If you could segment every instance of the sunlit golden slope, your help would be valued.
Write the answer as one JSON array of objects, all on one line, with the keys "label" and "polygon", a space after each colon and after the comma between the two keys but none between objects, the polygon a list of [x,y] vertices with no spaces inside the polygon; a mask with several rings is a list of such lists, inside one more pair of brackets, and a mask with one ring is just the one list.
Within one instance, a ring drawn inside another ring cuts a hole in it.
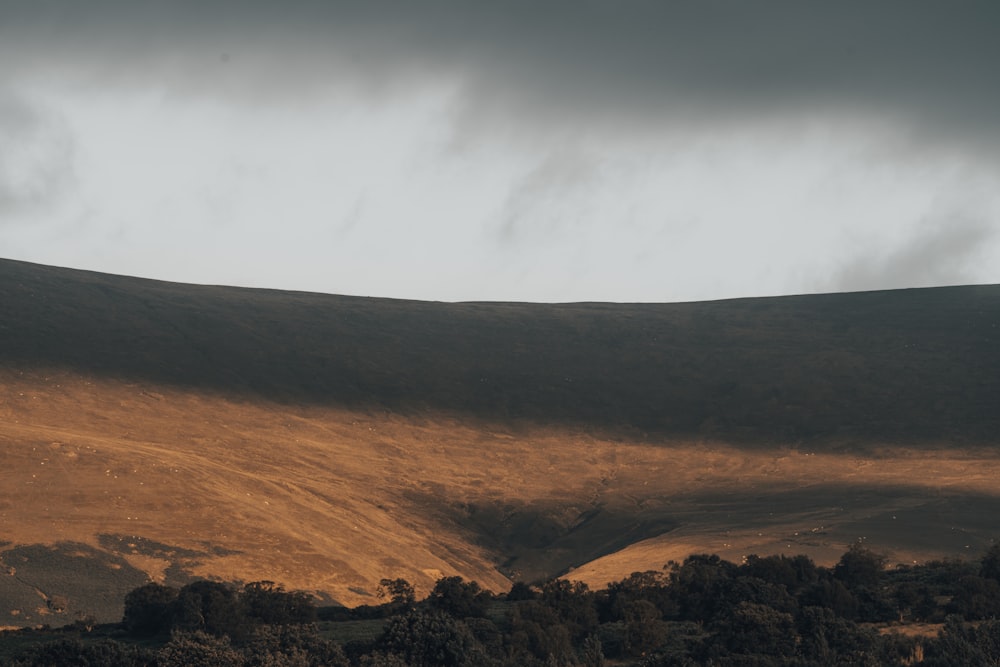
[{"label": "sunlit golden slope", "polygon": [[168,284],[0,260],[0,601],[0,624],[55,623],[86,611],[113,619],[124,591],[148,579],[179,583],[191,576],[277,581],[351,605],[371,601],[380,577],[406,576],[424,591],[442,574],[459,574],[500,590],[513,578],[537,578],[567,572],[594,585],[701,550],[737,558],[749,552],[805,551],[826,562],[859,537],[904,559],[975,552],[999,532],[997,455],[1000,288],[978,287],[659,305],[439,304]]}]

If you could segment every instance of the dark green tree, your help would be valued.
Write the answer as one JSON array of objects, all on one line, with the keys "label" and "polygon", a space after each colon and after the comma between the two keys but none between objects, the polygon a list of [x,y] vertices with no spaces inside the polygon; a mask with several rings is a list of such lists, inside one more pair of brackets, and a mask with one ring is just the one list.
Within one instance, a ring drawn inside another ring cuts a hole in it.
[{"label": "dark green tree", "polygon": [[834,568],[833,573],[835,578],[843,583],[849,589],[853,591],[862,588],[873,590],[877,587],[888,559],[884,554],[879,554],[865,547],[859,541],[851,545]]},{"label": "dark green tree", "polygon": [[723,591],[731,580],[737,575],[737,566],[715,555],[696,554],[687,557],[681,565],[674,568],[670,574],[671,584],[670,589],[678,603],[680,619],[705,623],[730,607]]},{"label": "dark green tree", "polygon": [[556,611],[539,600],[519,602],[509,614],[506,646],[508,661],[512,664],[532,664],[538,661],[569,661],[576,658],[569,629],[564,624]]},{"label": "dark green tree", "polygon": [[544,584],[538,601],[554,611],[570,633],[572,640],[578,642],[595,631],[598,625],[598,619],[595,602],[595,597],[584,582],[573,582],[563,579],[555,579]]},{"label": "dark green tree", "polygon": [[969,575],[961,578],[957,583],[954,595],[948,606],[949,612],[960,615],[967,620],[976,620],[996,618],[1000,617],[1000,583],[995,579]]},{"label": "dark green tree", "polygon": [[936,639],[928,642],[925,660],[921,663],[921,667],[962,667],[970,665],[986,665],[997,664],[996,659],[992,660],[982,649],[978,644],[975,630],[966,624],[962,618],[958,616],[952,615],[947,617],[944,627]]},{"label": "dark green tree", "polygon": [[624,619],[624,607],[632,601],[645,600],[655,605],[663,617],[672,618],[677,616],[678,608],[675,599],[669,587],[670,581],[669,577],[665,572],[652,570],[641,572],[635,572],[622,580],[609,584],[597,600],[602,622]]},{"label": "dark green tree", "polygon": [[601,640],[595,635],[590,635],[583,642],[581,653],[581,665],[584,667],[605,667],[606,663]]},{"label": "dark green tree", "polygon": [[260,581],[246,584],[240,596],[242,609],[247,618],[253,621],[269,625],[296,624],[312,623],[316,621],[316,608],[312,597],[302,592],[287,592],[280,586],[270,581]]},{"label": "dark green tree", "polygon": [[281,665],[300,665],[304,667],[349,667],[349,662],[339,644],[320,636],[316,625],[290,625],[262,626],[255,629],[244,649],[248,662],[247,667],[277,667]]},{"label": "dark green tree", "polygon": [[406,579],[400,578],[393,579],[383,578],[380,582],[377,592],[377,597],[387,601],[388,603],[401,608],[411,608],[415,601],[415,591],[413,586]]},{"label": "dark green tree", "polygon": [[233,588],[219,582],[201,580],[185,585],[179,592],[172,605],[172,627],[184,631],[201,631],[217,636],[227,635],[236,638],[247,629]]},{"label": "dark green tree", "polygon": [[773,657],[788,657],[794,654],[798,638],[792,614],[780,612],[768,606],[751,602],[741,602],[718,622],[716,629],[720,643],[728,653],[751,655],[763,655]]},{"label": "dark green tree", "polygon": [[634,656],[641,656],[662,644],[665,640],[668,626],[663,620],[660,611],[652,602],[642,599],[638,599],[627,603],[623,611],[624,627],[623,648],[627,655]]},{"label": "dark green tree", "polygon": [[491,595],[479,587],[476,582],[466,582],[459,576],[439,578],[427,599],[427,603],[432,607],[442,611],[458,619],[470,617],[481,617],[485,615],[490,603]]},{"label": "dark green tree", "polygon": [[246,658],[242,651],[232,647],[229,637],[217,637],[200,631],[191,632],[175,632],[168,644],[158,651],[156,664],[160,667],[246,667]]},{"label": "dark green tree", "polygon": [[386,653],[399,655],[412,667],[478,667],[489,662],[468,628],[462,623],[446,613],[436,610],[425,611],[415,610],[390,619],[384,629],[380,644]]},{"label": "dark green tree", "polygon": [[981,559],[980,576],[988,579],[1000,580],[1000,541],[990,547]]},{"label": "dark green tree", "polygon": [[531,586],[521,580],[513,583],[511,590],[505,596],[508,601],[519,601],[536,599],[538,596],[537,592]]},{"label": "dark green tree", "polygon": [[150,583],[133,590],[126,595],[124,602],[123,627],[131,634],[139,636],[149,636],[169,632],[171,622],[172,606],[178,595],[178,589],[161,585],[157,583]]},{"label": "dark green tree", "polygon": [[878,652],[879,639],[877,633],[870,628],[863,628],[851,621],[839,616],[831,608],[812,606],[806,606],[801,608],[796,618],[797,633],[801,639],[798,645],[798,653],[815,664],[824,665],[837,665],[870,664]]},{"label": "dark green tree", "polygon": [[775,585],[783,585],[790,593],[795,594],[802,589],[817,582],[820,577],[819,569],[811,559],[803,555],[790,557],[783,555],[774,555],[763,557],[755,555],[749,555],[739,569],[741,575],[755,577]]}]

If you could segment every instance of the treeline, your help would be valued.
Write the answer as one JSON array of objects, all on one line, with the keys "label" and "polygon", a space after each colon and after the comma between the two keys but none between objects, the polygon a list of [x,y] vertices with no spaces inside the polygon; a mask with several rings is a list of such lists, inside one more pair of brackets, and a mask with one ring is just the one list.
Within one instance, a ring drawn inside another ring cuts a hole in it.
[{"label": "treeline", "polygon": [[[749,556],[739,565],[708,555],[695,555],[657,571],[640,572],[594,592],[582,583],[556,579],[535,587],[518,582],[507,594],[495,595],[457,577],[440,578],[427,598],[417,601],[412,585],[403,579],[384,579],[379,589],[381,604],[356,608],[316,607],[308,594],[288,592],[268,581],[237,588],[216,582],[198,581],[178,589],[150,583],[128,594],[117,638],[89,641],[73,638],[34,646],[7,664],[19,667],[60,666],[150,667],[211,666],[234,667],[426,667],[601,666],[609,663],[647,667],[700,665],[741,666],[917,665],[927,667],[1000,664],[1000,558],[1000,545],[994,546],[978,562],[942,561],[886,569],[886,558],[860,545],[853,545],[833,568],[819,567],[808,556]],[[907,623],[942,623],[936,636],[907,636],[892,629]],[[371,636],[333,641],[334,629],[363,626],[373,630]]]}]

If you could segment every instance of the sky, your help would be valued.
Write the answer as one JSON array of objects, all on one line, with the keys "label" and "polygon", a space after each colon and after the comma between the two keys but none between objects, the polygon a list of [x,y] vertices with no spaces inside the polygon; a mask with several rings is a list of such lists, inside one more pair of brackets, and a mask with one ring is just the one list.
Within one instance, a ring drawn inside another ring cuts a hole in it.
[{"label": "sky", "polygon": [[956,0],[530,0],[284,0],[0,0],[0,257],[173,281],[429,300],[660,302],[1000,282],[1000,39],[1000,2]]}]

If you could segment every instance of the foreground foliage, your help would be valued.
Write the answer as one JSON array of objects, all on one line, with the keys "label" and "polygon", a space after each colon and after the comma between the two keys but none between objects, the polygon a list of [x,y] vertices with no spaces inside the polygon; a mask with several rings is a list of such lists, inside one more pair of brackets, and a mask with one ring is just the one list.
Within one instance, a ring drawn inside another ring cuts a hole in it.
[{"label": "foreground foliage", "polygon": [[[240,587],[200,580],[178,589],[150,583],[134,590],[126,597],[124,617],[113,638],[69,637],[32,645],[2,663],[18,667],[64,666],[147,667],[211,666],[236,667],[475,667],[576,665],[598,667],[608,663],[661,667],[705,664],[734,666],[913,665],[934,666],[1000,664],[1000,545],[992,547],[979,563],[945,561],[886,569],[884,556],[854,544],[834,568],[821,568],[804,556],[750,556],[738,565],[711,555],[693,555],[660,571],[638,572],[597,592],[580,583],[557,579],[536,587],[518,583],[507,595],[495,595],[457,577],[441,578],[427,598],[417,602],[412,586],[403,579],[384,579],[380,588],[381,606],[317,609],[309,596],[264,581]],[[916,622],[940,625],[937,636],[906,636],[891,629]]]}]

